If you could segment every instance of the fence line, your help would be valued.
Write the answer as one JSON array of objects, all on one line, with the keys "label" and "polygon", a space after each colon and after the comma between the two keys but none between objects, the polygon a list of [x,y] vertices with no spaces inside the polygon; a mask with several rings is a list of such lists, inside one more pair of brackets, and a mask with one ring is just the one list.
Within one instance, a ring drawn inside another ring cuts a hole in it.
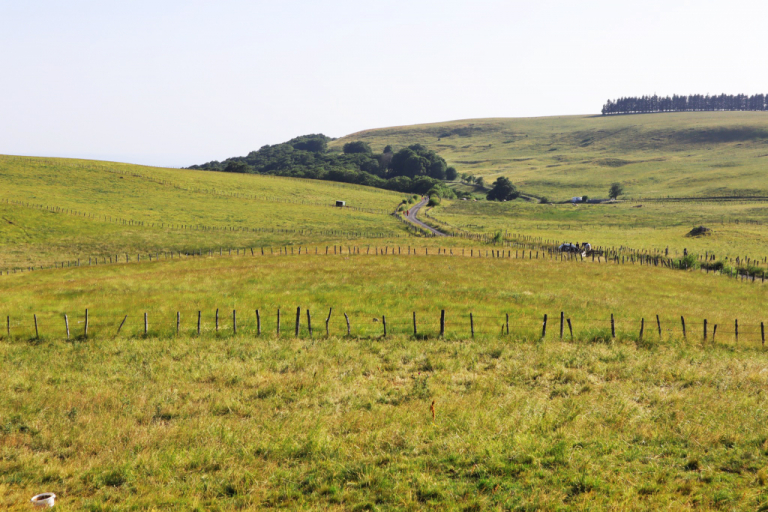
[{"label": "fence line", "polygon": [[[360,311],[348,311],[325,307],[312,311],[302,307],[283,309],[271,305],[270,309],[259,308],[225,311],[182,310],[158,312],[154,310],[136,311],[128,314],[85,309],[80,315],[61,312],[5,314],[2,340],[77,339],[113,339],[119,336],[168,338],[174,336],[233,335],[264,336],[282,338],[325,338],[331,336],[361,338],[386,338],[390,336],[409,336],[421,339],[468,339],[478,336],[523,339],[542,341],[552,340],[602,342],[621,340],[640,342],[659,341],[700,342],[704,344],[731,343],[736,345],[765,347],[765,322],[741,323],[737,320],[675,317],[652,315],[646,317],[620,318],[607,313],[602,317],[569,316],[562,310],[558,316],[507,313],[477,315],[470,311],[453,314],[444,310],[427,312],[413,311],[407,313],[373,315]],[[313,331],[312,314],[316,318]],[[333,315],[334,310],[342,312]]]},{"label": "fence line", "polygon": [[[247,257],[272,256],[346,255],[351,256],[369,255],[396,256],[435,256],[496,259],[502,260],[537,259],[559,262],[568,262],[606,264],[626,264],[651,266],[681,270],[692,270],[682,266],[683,260],[675,260],[658,257],[640,256],[628,258],[592,253],[591,258],[583,254],[528,248],[523,244],[515,245],[515,249],[441,247],[386,245],[367,245],[336,244],[321,246],[287,246],[273,247],[253,246],[241,248],[196,249],[192,251],[158,251],[144,254],[144,262],[180,259],[192,257],[239,256]],[[142,254],[138,252],[133,260],[133,254],[123,253],[118,254],[89,258],[87,266],[137,262],[142,262]],[[85,266],[85,261],[77,260],[56,262],[52,265],[0,271],[0,275],[6,275],[37,270]],[[707,268],[698,271],[718,275],[722,275],[748,282],[764,284],[766,273],[761,273],[759,280],[756,275],[722,273],[718,271]]]}]

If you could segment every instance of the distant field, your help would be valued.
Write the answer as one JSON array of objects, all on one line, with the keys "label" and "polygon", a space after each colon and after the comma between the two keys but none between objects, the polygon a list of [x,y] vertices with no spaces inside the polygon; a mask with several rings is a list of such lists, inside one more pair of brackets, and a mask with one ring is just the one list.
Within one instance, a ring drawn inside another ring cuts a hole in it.
[{"label": "distant field", "polygon": [[[438,220],[470,232],[493,234],[497,232],[516,233],[559,241],[588,242],[594,245],[663,251],[668,248],[671,255],[681,255],[684,249],[700,254],[713,253],[718,257],[762,259],[768,256],[768,202],[743,202],[625,203],[590,205],[536,204],[518,200],[504,203],[481,201],[445,201],[438,207],[428,210],[427,214]],[[703,225],[713,230],[709,236],[693,237],[686,236],[692,228]]]},{"label": "distant field", "polygon": [[583,116],[505,119],[479,119],[369,130],[349,135],[333,142],[331,146],[340,149],[345,142],[362,139],[378,151],[389,143],[397,149],[415,143],[421,143],[437,151],[461,172],[482,176],[489,185],[499,176],[507,176],[525,192],[560,201],[576,196],[606,197],[610,184],[617,181],[624,184],[627,196],[636,198],[678,196],[768,195],[768,114],[761,112],[701,112],[685,113],[613,116]]}]

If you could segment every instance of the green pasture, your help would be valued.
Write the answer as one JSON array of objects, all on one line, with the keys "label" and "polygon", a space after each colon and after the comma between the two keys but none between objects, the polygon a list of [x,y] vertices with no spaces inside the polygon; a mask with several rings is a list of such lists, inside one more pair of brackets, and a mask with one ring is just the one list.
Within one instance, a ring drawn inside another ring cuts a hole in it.
[{"label": "green pasture", "polygon": [[632,198],[680,196],[768,195],[768,116],[762,112],[697,112],[618,116],[571,116],[565,117],[476,119],[368,130],[349,135],[332,142],[329,146],[339,149],[348,141],[363,140],[379,152],[388,143],[396,149],[419,142],[435,150],[461,173],[482,176],[489,185],[499,176],[507,176],[524,192],[558,201],[585,195],[595,198],[606,198],[611,183],[619,182],[624,185],[627,196]]},{"label": "green pasture", "polygon": [[[0,193],[0,268],[9,269],[52,264],[56,262],[150,252],[207,250],[216,248],[265,246],[378,237],[403,237],[406,232],[402,224],[389,215],[402,199],[402,195],[376,189],[306,180],[253,176],[227,175],[212,172],[148,168],[118,164],[60,159],[0,157],[0,179],[4,184]],[[346,200],[349,208],[332,207],[336,199]],[[359,211],[354,207],[374,210],[379,213]]]},{"label": "green pasture", "polygon": [[[705,318],[710,330],[719,325],[718,342],[735,344],[734,323],[739,320],[741,344],[761,345],[760,323],[767,321],[764,302],[754,298],[763,294],[765,285],[697,271],[683,271],[659,267],[598,263],[588,260],[562,261],[549,257],[491,258],[485,250],[454,248],[438,256],[433,249],[391,246],[359,247],[330,249],[326,257],[323,247],[265,255],[245,253],[231,256],[200,257],[45,270],[0,277],[0,318],[10,318],[11,339],[35,339],[34,318],[36,314],[40,337],[65,339],[64,314],[69,315],[72,338],[84,335],[84,310],[89,309],[89,337],[111,339],[127,314],[121,335],[144,335],[143,314],[147,313],[150,335],[175,336],[177,312],[181,314],[180,335],[196,335],[199,311],[202,335],[216,334],[215,311],[219,311],[219,334],[232,332],[232,311],[237,311],[239,330],[253,334],[257,331],[256,308],[260,311],[263,334],[276,334],[277,310],[281,310],[281,335],[294,335],[296,308],[300,308],[300,333],[308,336],[307,315],[309,309],[315,337],[323,336],[330,307],[334,310],[329,323],[330,334],[346,334],[346,312],[352,336],[380,337],[386,316],[389,334],[413,335],[413,312],[417,314],[417,335],[437,337],[441,310],[446,310],[446,337],[460,339],[471,337],[469,314],[473,315],[475,335],[497,337],[508,320],[512,338],[540,339],[544,314],[549,316],[548,338],[559,337],[559,312],[571,320],[575,340],[610,339],[610,316],[614,314],[617,337],[638,339],[641,321],[645,320],[645,339],[659,339],[656,315],[660,316],[663,340],[683,338],[680,316],[685,317],[690,341],[702,342]],[[564,336],[571,336],[564,323]]]},{"label": "green pasture", "polygon": [[[232,256],[49,270],[0,277],[0,316],[10,318],[12,335],[0,338],[0,508],[27,511],[29,497],[41,491],[56,492],[60,510],[221,510],[277,508],[319,510],[477,510],[490,509],[539,510],[758,509],[766,504],[768,438],[764,428],[768,360],[758,336],[765,305],[754,299],[764,288],[697,272],[569,261],[394,255],[390,246],[383,255]],[[558,338],[559,311],[571,318],[575,337]],[[716,342],[703,342],[702,319],[719,324]],[[439,310],[446,310],[446,338],[437,339]],[[543,313],[549,313],[550,328],[544,340],[539,341]],[[293,334],[296,307],[302,307],[299,339]],[[276,338],[276,309],[283,311],[282,337]],[[410,335],[412,312],[416,310],[420,336]],[[608,317],[615,314],[618,338],[611,339]],[[84,309],[89,308],[89,338],[83,338]],[[476,315],[476,337],[469,336],[469,313]],[[65,341],[63,314],[68,315],[72,339]],[[737,317],[742,331],[737,344],[731,330]],[[262,315],[262,336],[256,334],[255,309]],[[231,310],[237,310],[239,331],[233,334]],[[310,310],[315,333],[307,332],[306,310]],[[351,318],[353,336],[347,337],[344,312]],[[687,338],[680,331],[679,315],[688,321]],[[655,313],[661,316],[663,334],[656,335]],[[384,315],[390,320],[388,338],[381,332]],[[510,314],[510,334],[498,332]],[[37,314],[40,339],[34,336],[33,314]],[[328,339],[324,320],[333,306]],[[198,310],[202,312],[201,336],[196,335]],[[646,319],[644,339],[638,333],[640,318]],[[181,332],[176,335],[176,311],[181,312]],[[142,335],[146,311],[150,334]],[[219,332],[215,330],[215,309],[219,308]],[[114,332],[126,314],[120,337]]]},{"label": "green pasture", "polygon": [[[441,222],[468,232],[492,234],[499,232],[537,237],[558,242],[588,242],[595,246],[665,251],[668,247],[670,256],[681,256],[684,249],[699,254],[715,254],[716,258],[737,257],[763,260],[768,254],[768,202],[622,202],[610,204],[538,204],[518,200],[504,203],[483,201],[446,201],[437,206],[426,213]],[[712,230],[710,235],[696,237],[687,236],[691,229],[702,225]]]}]

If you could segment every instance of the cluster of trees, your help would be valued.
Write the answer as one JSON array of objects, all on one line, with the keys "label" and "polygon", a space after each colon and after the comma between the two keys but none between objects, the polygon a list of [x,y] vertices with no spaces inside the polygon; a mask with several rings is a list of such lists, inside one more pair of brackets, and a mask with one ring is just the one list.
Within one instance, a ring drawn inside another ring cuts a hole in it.
[{"label": "cluster of trees", "polygon": [[233,157],[220,162],[213,161],[200,165],[192,165],[190,169],[210,170],[230,172],[266,174],[353,183],[403,192],[434,195],[453,199],[455,193],[442,180],[454,180],[458,175],[456,169],[448,166],[443,158],[433,151],[420,144],[415,144],[394,152],[391,146],[385,147],[382,153],[376,154],[366,142],[356,141],[345,144],[342,153],[329,152],[327,145],[332,139],[322,134],[312,134],[295,138],[281,144],[267,145],[242,157]]},{"label": "cluster of trees", "polygon": [[486,195],[486,199],[490,200],[503,201],[512,200],[518,198],[520,194],[515,185],[506,177],[500,177],[495,181],[493,186],[489,193]]},{"label": "cluster of trees", "polygon": [[758,94],[750,96],[742,94],[734,95],[721,94],[712,96],[708,95],[677,95],[661,97],[656,95],[650,96],[620,98],[616,100],[608,100],[602,109],[602,115],[641,113],[669,112],[704,111],[768,111],[768,95]]},{"label": "cluster of trees", "polygon": [[465,174],[461,174],[461,181],[465,183],[471,184],[475,184],[481,187],[484,187],[484,177],[476,177],[473,175]]}]

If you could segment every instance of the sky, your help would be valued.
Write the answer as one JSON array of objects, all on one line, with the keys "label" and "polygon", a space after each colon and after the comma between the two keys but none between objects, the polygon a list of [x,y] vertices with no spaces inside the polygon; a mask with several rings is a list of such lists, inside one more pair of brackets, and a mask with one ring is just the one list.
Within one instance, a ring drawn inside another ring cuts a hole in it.
[{"label": "sky", "polygon": [[768,93],[765,35],[768,2],[736,0],[597,1],[391,0],[235,0],[69,1],[0,0],[0,153],[89,158],[163,166],[178,167],[239,155],[310,132],[339,137],[364,129],[473,118],[597,114],[606,99],[641,94]]}]

